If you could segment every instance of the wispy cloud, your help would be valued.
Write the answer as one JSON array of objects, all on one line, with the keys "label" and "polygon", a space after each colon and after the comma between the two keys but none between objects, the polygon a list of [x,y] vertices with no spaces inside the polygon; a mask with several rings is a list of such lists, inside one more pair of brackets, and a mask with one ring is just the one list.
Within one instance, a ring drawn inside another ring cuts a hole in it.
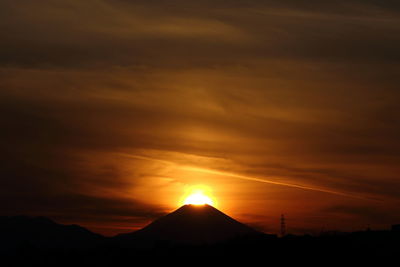
[{"label": "wispy cloud", "polygon": [[[400,194],[399,165],[399,62],[400,27],[398,21],[400,6],[396,1],[291,1],[172,1],[66,0],[34,2],[5,0],[0,2],[0,29],[3,34],[0,46],[0,117],[3,129],[0,133],[2,151],[0,192],[6,200],[15,200],[15,210],[23,204],[16,199],[37,198],[39,202],[32,202],[32,210],[46,210],[42,204],[56,195],[79,195],[108,208],[103,211],[105,215],[115,208],[114,220],[129,213],[140,224],[146,220],[143,210],[168,209],[175,204],[173,200],[186,183],[206,181],[215,185],[223,195],[243,210],[243,206],[269,207],[252,213],[263,213],[289,210],[300,218],[309,210],[322,211],[324,207],[343,206],[375,207],[373,203],[385,203],[394,214],[398,214],[398,203]],[[101,210],[71,210],[72,202],[63,206],[60,201],[53,201],[63,215],[90,213],[100,217]],[[146,199],[148,194],[157,194],[158,198]],[[381,224],[388,223],[389,218],[382,218]],[[299,201],[307,209],[296,206]]]}]

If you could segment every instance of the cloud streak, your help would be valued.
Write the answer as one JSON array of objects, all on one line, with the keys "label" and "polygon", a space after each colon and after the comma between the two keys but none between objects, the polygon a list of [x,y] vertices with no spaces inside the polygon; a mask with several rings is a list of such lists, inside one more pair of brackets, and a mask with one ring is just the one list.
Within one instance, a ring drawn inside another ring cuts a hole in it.
[{"label": "cloud streak", "polygon": [[280,179],[278,177],[277,180],[279,181],[269,180],[265,178],[261,178],[253,177],[232,173],[210,169],[181,165],[174,163],[175,162],[159,159],[138,155],[122,154],[122,156],[149,161],[151,161],[166,165],[171,165],[185,170],[204,173],[209,174],[228,177],[236,179],[241,179],[254,182],[265,183],[275,185],[291,187],[299,189],[316,191],[325,193],[338,195],[352,198],[367,199],[372,199],[376,200],[378,199],[365,197],[343,192],[334,191],[327,189],[298,184],[287,183],[283,182],[279,182]]},{"label": "cloud streak", "polygon": [[[187,184],[208,183],[229,203],[226,207],[237,215],[253,213],[248,219],[267,213],[266,219],[288,210],[298,224],[296,228],[317,228],[332,216],[339,222],[350,213],[328,212],[329,207],[365,207],[365,214],[371,214],[372,206],[398,215],[400,198],[399,161],[400,151],[399,85],[400,5],[395,1],[290,1],[179,1],[65,0],[34,2],[5,0],[0,3],[0,29],[3,33],[0,48],[0,122],[4,130],[0,132],[1,168],[0,192],[6,202],[15,201],[15,212],[24,210],[21,199],[33,199],[30,209],[40,215],[58,209],[60,218],[84,217],[87,224],[99,226],[101,214],[114,218],[100,223],[101,227],[128,227],[126,216],[133,218],[132,227],[141,227],[150,218],[173,209]],[[303,225],[312,211],[325,213],[324,218],[311,225]],[[76,198],[76,201],[55,201],[47,207],[43,203],[58,196]],[[71,210],[71,206],[91,202],[97,208]],[[396,218],[383,218],[374,222],[380,228]]]}]

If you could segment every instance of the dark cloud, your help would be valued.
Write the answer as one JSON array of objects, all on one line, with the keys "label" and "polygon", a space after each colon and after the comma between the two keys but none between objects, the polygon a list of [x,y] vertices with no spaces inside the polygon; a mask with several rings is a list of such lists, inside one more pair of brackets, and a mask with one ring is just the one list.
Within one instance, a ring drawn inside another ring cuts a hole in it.
[{"label": "dark cloud", "polygon": [[[15,203],[4,208],[7,212],[47,214],[66,219],[77,217],[90,224],[108,219],[110,227],[118,222],[126,224],[126,218],[134,218],[139,225],[171,208],[162,206],[167,202],[162,195],[142,200],[162,188],[165,195],[171,195],[171,184],[185,184],[187,180],[170,170],[174,165],[191,166],[256,178],[355,196],[366,201],[377,200],[386,203],[389,208],[382,212],[397,211],[395,204],[399,199],[399,90],[400,5],[395,1],[356,0],[346,1],[119,1],[92,0],[88,1],[63,0],[36,2],[7,0],[0,3],[0,29],[3,34],[0,44],[0,109],[1,187],[2,203]],[[349,213],[372,214],[364,202],[365,211],[350,208]],[[116,154],[124,153],[150,159],[127,159]],[[347,205],[341,205],[335,212],[345,212]],[[254,192],[250,190],[242,193],[248,197]]]},{"label": "dark cloud", "polygon": [[64,217],[68,215],[70,219],[76,218],[78,220],[87,217],[95,218],[98,223],[102,223],[104,219],[106,222],[110,218],[120,217],[131,218],[133,227],[137,219],[143,218],[148,220],[157,218],[167,213],[162,208],[155,206],[147,205],[138,201],[127,199],[109,198],[74,194],[65,195],[45,196],[46,195],[28,197],[25,195],[17,199],[7,198],[2,200],[11,201],[12,204],[8,203],[5,205],[6,201],[2,201],[3,204],[2,209],[4,213],[36,214],[45,213],[55,217]]},{"label": "dark cloud", "polygon": [[202,3],[173,2],[169,3],[157,1],[153,4],[127,1],[96,1],[82,2],[67,0],[38,5],[28,1],[23,4],[17,4],[13,1],[2,1],[3,16],[0,27],[5,34],[2,39],[0,61],[3,66],[70,67],[143,66],[169,66],[186,67],[241,63],[245,60],[272,59],[323,60],[345,62],[377,62],[394,63],[399,60],[398,44],[398,5],[394,3],[371,1],[342,1],[333,3],[287,1],[280,2],[274,1],[234,2]]},{"label": "dark cloud", "polygon": [[360,218],[366,223],[372,224],[386,222],[388,226],[395,220],[397,219],[397,216],[389,211],[387,207],[361,206],[342,206],[334,206],[328,207],[321,212],[324,212],[336,214],[348,216],[355,218]]}]

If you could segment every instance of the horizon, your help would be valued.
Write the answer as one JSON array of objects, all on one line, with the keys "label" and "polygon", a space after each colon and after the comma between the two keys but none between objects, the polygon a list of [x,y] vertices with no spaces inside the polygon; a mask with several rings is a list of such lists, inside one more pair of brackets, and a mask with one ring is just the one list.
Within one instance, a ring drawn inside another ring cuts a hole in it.
[{"label": "horizon", "polygon": [[[145,228],[161,218],[181,210],[185,207],[191,207],[195,209],[201,209],[206,207],[210,207],[233,219],[233,220],[238,221],[230,216],[212,205],[206,203],[204,204],[183,204],[179,207],[174,210],[167,213],[159,217],[139,228],[129,227],[122,228],[127,231],[115,232],[116,231],[102,233],[94,231],[95,227],[90,229],[84,225],[76,224],[77,223],[64,224],[50,217],[44,216],[32,216],[20,214],[21,215],[4,216],[12,218],[15,217],[20,217],[32,219],[44,218],[44,219],[52,221],[54,223],[67,226],[70,225],[76,225],[84,228],[90,231],[95,234],[98,234],[104,237],[115,237],[122,234],[127,234],[136,232]],[[327,229],[321,228],[319,232],[315,231],[315,232],[292,233],[289,226],[289,232],[285,225],[285,232],[286,232],[284,236],[278,232],[264,232],[263,230],[248,224],[245,222],[237,221],[261,233],[269,235],[274,235],[279,238],[293,235],[296,236],[303,236],[310,235],[316,237],[323,236],[327,234],[349,234],[358,232],[381,231],[394,231],[393,227],[400,225],[399,223],[394,223],[389,225],[385,228],[377,229],[371,229],[369,225],[364,229],[358,229],[351,231],[342,231],[335,229]]]},{"label": "horizon", "polygon": [[189,198],[191,202],[207,201],[233,218],[264,232],[280,233],[280,215],[285,213],[288,230],[294,234],[317,233],[324,229],[352,232],[365,229],[384,229],[400,222],[400,4],[391,0],[337,0],[333,1],[301,0],[233,0],[229,1],[155,0],[56,0],[29,1],[1,0],[0,5],[0,26],[2,33],[0,48],[0,149],[0,215],[19,214],[48,217],[65,224],[76,223],[96,232],[110,234],[126,229],[139,229],[180,205],[197,190],[202,193]]}]

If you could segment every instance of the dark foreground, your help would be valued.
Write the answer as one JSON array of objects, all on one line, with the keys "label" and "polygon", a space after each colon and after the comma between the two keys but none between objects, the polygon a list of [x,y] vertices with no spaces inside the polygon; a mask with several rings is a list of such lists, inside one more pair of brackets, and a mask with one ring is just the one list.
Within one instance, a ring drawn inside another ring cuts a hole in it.
[{"label": "dark foreground", "polygon": [[388,262],[392,262],[391,266],[397,266],[400,260],[400,233],[389,231],[372,231],[333,236],[318,237],[304,236],[288,236],[284,238],[258,238],[235,240],[221,244],[197,246],[171,246],[162,242],[156,244],[151,248],[144,249],[123,247],[105,242],[92,247],[80,248],[38,248],[28,244],[22,244],[11,251],[3,252],[2,262],[7,264],[1,266],[139,266],[169,264],[186,266],[195,265],[225,265],[238,264],[246,266],[269,266],[277,264],[284,265],[304,263],[322,266],[351,263],[360,264],[375,263],[379,266],[388,266]]},{"label": "dark foreground", "polygon": [[[234,265],[245,266],[290,266],[302,264],[324,266],[353,264],[355,267],[373,263],[379,266],[398,266],[400,261],[400,226],[396,224],[391,231],[366,231],[350,233],[332,233],[319,236],[297,236],[289,235],[282,238],[250,230],[212,209],[204,209],[212,211],[211,215],[207,212],[206,221],[192,213],[187,218],[186,209],[183,217],[180,208],[178,213],[173,213],[134,233],[107,238],[77,225],[62,225],[44,217],[27,217],[23,216],[7,217],[0,217],[0,266],[124,266],[151,266],[156,265],[165,266],[213,266],[217,265],[226,266]],[[219,231],[227,234],[229,229],[231,233],[241,233],[240,237],[231,238],[227,241],[216,241],[212,238],[200,239],[198,234],[194,235],[190,231],[195,231],[201,235],[217,236]],[[183,241],[187,242],[191,240],[202,243],[187,245],[182,245]],[[215,243],[203,244],[204,240]],[[197,222],[192,222],[195,217]],[[191,227],[185,226],[190,223]]]}]

